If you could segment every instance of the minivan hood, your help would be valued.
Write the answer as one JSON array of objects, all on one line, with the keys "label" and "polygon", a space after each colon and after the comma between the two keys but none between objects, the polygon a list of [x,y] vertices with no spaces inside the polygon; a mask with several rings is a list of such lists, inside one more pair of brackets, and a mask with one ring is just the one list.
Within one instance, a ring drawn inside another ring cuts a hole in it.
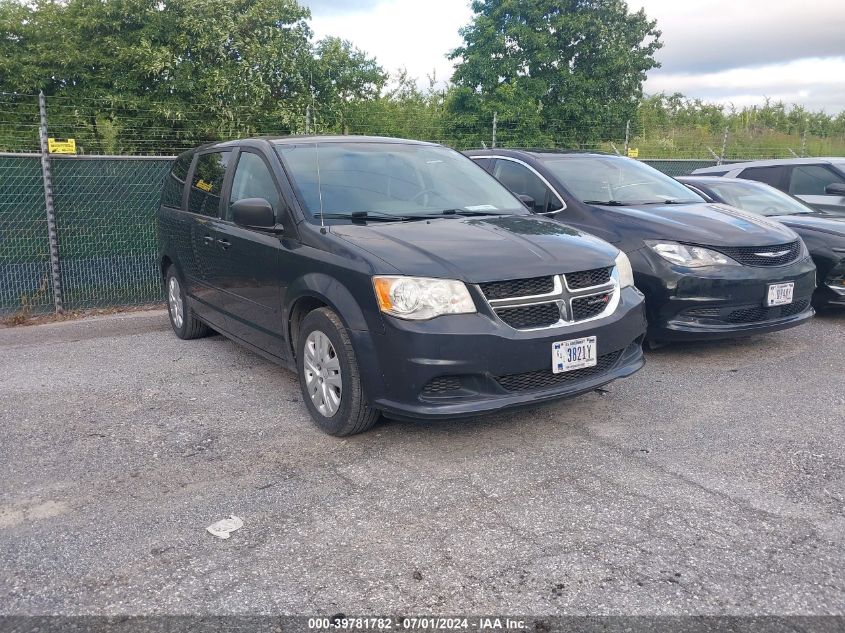
[{"label": "minivan hood", "polygon": [[471,283],[549,275],[612,266],[618,251],[604,241],[552,220],[535,216],[514,215],[465,218],[449,218],[407,222],[333,225],[330,229],[333,234],[359,247],[408,275],[458,279]]},{"label": "minivan hood", "polygon": [[618,207],[590,205],[594,212],[601,215],[601,223],[612,226],[617,237],[610,241],[617,242],[630,238],[633,234],[642,239],[661,239],[705,245],[720,246],[766,246],[788,243],[797,239],[796,234],[782,224],[723,204],[702,202],[689,204],[646,205]]},{"label": "minivan hood", "polygon": [[801,214],[797,215],[776,216],[775,219],[794,229],[812,230],[837,236],[845,237],[845,218],[834,218],[820,214]]}]

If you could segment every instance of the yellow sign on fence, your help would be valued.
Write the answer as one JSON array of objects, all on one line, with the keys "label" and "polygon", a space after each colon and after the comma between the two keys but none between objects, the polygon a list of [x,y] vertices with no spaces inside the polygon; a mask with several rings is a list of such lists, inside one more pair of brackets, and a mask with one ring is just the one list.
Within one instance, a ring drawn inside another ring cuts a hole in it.
[{"label": "yellow sign on fence", "polygon": [[62,139],[48,138],[48,152],[58,154],[76,154],[76,144],[75,139]]},{"label": "yellow sign on fence", "polygon": [[639,152],[638,148],[629,148],[627,153],[628,157],[634,158],[638,158],[639,154]]}]

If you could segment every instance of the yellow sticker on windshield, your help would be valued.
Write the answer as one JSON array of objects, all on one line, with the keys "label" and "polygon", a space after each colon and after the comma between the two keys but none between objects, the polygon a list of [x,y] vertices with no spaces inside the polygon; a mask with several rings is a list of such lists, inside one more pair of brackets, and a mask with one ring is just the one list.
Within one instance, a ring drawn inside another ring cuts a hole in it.
[{"label": "yellow sticker on windshield", "polygon": [[212,190],[212,184],[207,182],[202,179],[201,179],[196,183],[195,187],[204,191],[209,192]]}]

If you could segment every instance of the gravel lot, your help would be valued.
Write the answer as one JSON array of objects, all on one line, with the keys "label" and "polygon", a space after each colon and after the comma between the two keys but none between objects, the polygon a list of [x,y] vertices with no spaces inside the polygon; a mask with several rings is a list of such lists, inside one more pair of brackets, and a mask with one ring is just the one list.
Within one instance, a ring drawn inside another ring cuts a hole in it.
[{"label": "gravel lot", "polygon": [[[219,337],[186,342],[172,336],[164,312],[146,312],[0,331],[0,609],[5,614],[374,613],[845,614],[845,313],[827,314],[796,330],[729,343],[670,347],[649,353],[646,369],[599,392],[532,410],[452,423],[383,423],[367,434],[341,441],[321,434],[310,422],[293,375]],[[208,535],[204,527],[230,514],[242,517],[246,525],[225,542]]]}]

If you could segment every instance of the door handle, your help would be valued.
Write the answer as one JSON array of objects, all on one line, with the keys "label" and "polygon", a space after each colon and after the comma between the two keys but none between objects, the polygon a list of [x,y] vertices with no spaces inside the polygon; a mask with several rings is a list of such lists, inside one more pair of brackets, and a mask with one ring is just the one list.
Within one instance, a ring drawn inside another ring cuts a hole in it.
[{"label": "door handle", "polygon": [[224,250],[228,248],[230,246],[230,242],[226,240],[222,239],[217,239],[217,241]]},{"label": "door handle", "polygon": [[207,235],[203,237],[203,239],[206,244],[210,244],[214,242],[214,238],[211,236]]}]

